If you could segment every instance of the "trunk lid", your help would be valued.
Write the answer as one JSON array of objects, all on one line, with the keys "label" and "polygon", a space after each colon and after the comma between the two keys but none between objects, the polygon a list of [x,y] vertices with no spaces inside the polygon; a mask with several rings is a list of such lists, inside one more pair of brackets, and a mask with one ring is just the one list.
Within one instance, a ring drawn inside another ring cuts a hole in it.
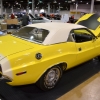
[{"label": "trunk lid", "polygon": [[[0,60],[5,57],[5,56],[8,56],[16,53],[21,52],[25,50],[27,50],[33,48],[33,46],[29,45],[27,41],[26,40],[24,44],[24,40],[16,39],[18,38],[8,35],[6,36],[1,36],[0,39],[0,55],[4,55],[2,56],[0,56]],[[3,57],[3,56],[4,56],[4,57]]]}]

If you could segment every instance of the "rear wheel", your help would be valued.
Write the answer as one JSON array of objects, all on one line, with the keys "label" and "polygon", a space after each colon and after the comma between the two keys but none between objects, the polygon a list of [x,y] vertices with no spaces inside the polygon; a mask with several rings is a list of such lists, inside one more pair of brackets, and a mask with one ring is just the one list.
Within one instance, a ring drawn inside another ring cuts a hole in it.
[{"label": "rear wheel", "polygon": [[61,77],[62,76],[62,72],[63,72],[61,67],[58,65],[56,66],[55,66],[47,70],[38,81],[37,83],[38,87],[39,87],[43,90],[46,91],[51,89],[54,88],[57,83]]}]

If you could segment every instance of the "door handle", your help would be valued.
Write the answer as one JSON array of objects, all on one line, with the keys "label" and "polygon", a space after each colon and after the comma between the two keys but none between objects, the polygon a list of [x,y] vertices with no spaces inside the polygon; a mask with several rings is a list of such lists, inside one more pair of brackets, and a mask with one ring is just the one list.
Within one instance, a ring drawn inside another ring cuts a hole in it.
[{"label": "door handle", "polygon": [[81,51],[83,49],[81,47],[77,50]]}]

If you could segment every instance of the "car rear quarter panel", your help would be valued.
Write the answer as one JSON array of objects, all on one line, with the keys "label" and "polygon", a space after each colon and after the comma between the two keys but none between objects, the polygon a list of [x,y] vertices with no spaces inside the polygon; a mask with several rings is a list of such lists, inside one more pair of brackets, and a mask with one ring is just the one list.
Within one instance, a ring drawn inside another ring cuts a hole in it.
[{"label": "car rear quarter panel", "polygon": [[[46,46],[39,46],[39,48],[33,49],[26,51],[21,52],[15,55],[13,55],[7,58],[10,60],[11,67],[12,65],[13,74],[14,78],[12,82],[11,82],[8,84],[15,85],[19,85],[35,83],[43,74],[44,73],[45,73],[47,69],[51,68],[53,66],[63,62],[67,63],[67,68],[70,68],[76,65],[77,65],[76,60],[76,49],[75,44],[74,42],[71,42],[67,43],[63,43],[57,44]],[[41,53],[42,54],[42,58],[39,60],[37,60],[35,56],[37,53]],[[21,75],[17,76],[16,74],[20,72],[24,72],[22,71],[26,71],[26,74]]]}]

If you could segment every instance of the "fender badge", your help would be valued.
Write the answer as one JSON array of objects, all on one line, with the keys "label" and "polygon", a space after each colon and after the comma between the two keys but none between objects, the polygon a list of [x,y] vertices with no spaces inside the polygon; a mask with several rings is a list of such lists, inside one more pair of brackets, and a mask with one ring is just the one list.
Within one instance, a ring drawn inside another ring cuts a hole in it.
[{"label": "fender badge", "polygon": [[41,53],[37,53],[35,57],[36,57],[36,59],[40,60],[42,58],[42,54]]}]

